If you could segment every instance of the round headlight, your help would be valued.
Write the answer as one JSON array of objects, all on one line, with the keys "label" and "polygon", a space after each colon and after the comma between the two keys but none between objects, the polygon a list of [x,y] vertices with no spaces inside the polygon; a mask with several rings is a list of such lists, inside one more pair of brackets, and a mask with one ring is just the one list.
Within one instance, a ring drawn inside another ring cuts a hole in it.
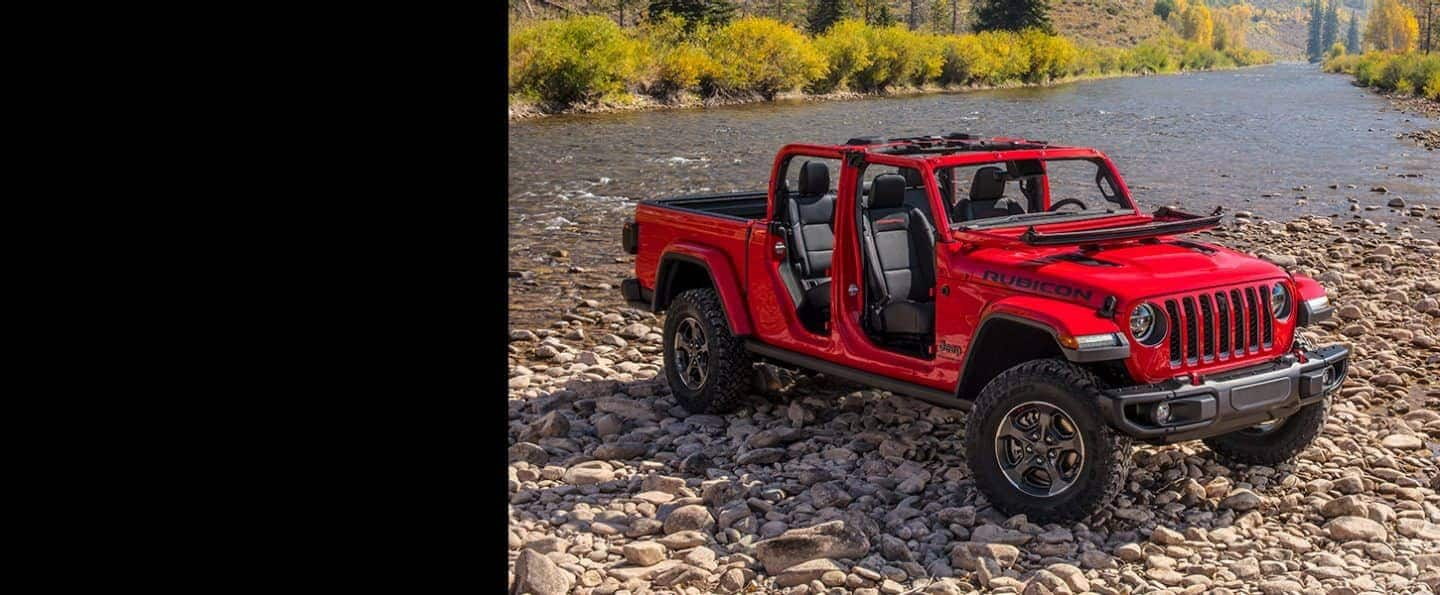
[{"label": "round headlight", "polygon": [[1283,283],[1278,282],[1272,286],[1271,295],[1271,305],[1272,313],[1276,319],[1284,319],[1288,317],[1293,306],[1293,302],[1288,289]]},{"label": "round headlight", "polygon": [[1136,340],[1145,345],[1151,345],[1158,344],[1165,334],[1165,324],[1159,313],[1158,308],[1151,304],[1145,303],[1135,308],[1131,313],[1129,319],[1129,326],[1131,334]]}]

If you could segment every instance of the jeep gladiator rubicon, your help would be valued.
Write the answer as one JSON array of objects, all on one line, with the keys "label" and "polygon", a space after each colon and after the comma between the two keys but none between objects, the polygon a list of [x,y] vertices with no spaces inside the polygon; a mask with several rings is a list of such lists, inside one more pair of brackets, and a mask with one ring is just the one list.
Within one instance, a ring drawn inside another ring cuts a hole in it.
[{"label": "jeep gladiator rubicon", "polygon": [[857,138],[840,145],[791,144],[777,153],[768,191],[691,196],[643,201],[623,230],[623,247],[636,257],[635,278],[623,280],[621,290],[630,303],[666,314],[663,337],[664,372],[678,403],[691,412],[720,413],[739,406],[758,360],[797,366],[969,412],[963,448],[977,485],[996,508],[1045,522],[1083,519],[1109,502],[1126,480],[1131,441],[1164,443],[1202,438],[1217,454],[1242,462],[1271,464],[1291,458],[1312,442],[1324,424],[1328,397],[1346,377],[1348,349],[1340,344],[1316,349],[1297,338],[1296,330],[1334,312],[1318,282],[1226,248],[1180,237],[1218,224],[1221,215],[1199,216],[1166,208],[1144,215],[1111,161],[1099,151],[1015,138],[981,138],[954,134],[898,139]]}]

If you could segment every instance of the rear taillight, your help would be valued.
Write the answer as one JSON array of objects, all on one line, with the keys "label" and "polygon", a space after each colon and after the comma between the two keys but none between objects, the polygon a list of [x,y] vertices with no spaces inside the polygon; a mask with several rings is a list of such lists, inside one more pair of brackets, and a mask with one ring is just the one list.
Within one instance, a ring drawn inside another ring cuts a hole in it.
[{"label": "rear taillight", "polygon": [[622,246],[625,252],[629,254],[637,254],[639,249],[638,230],[638,223],[633,220],[625,222],[622,232]]}]

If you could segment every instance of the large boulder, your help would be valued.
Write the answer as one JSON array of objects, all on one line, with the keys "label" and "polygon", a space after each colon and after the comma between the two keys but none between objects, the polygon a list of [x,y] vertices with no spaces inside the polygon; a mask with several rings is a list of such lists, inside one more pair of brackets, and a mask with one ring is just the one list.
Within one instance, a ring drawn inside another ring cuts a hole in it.
[{"label": "large boulder", "polygon": [[569,592],[574,582],[574,577],[567,571],[561,568],[543,554],[531,549],[524,549],[514,563],[515,579],[511,593],[532,593],[536,595],[563,595]]},{"label": "large boulder", "polygon": [[666,548],[661,544],[649,541],[626,543],[622,549],[625,559],[632,564],[643,567],[653,566],[666,558]]},{"label": "large boulder", "polygon": [[863,531],[842,521],[837,520],[805,528],[789,530],[777,537],[755,543],[755,554],[769,575],[777,575],[782,571],[799,563],[824,558],[858,558],[868,554],[870,543]]},{"label": "large boulder", "polygon": [[956,544],[951,553],[951,560],[954,565],[967,570],[976,571],[981,564],[980,559],[989,558],[998,562],[1001,568],[1009,568],[1016,562],[1020,554],[1020,550],[1012,545],[993,543],[963,542]]},{"label": "large boulder", "polygon": [[1383,542],[1387,540],[1388,533],[1384,526],[1368,518],[1353,516],[1342,516],[1334,519],[1325,525],[1325,529],[1332,540],[1341,542],[1352,541]]},{"label": "large boulder", "polygon": [[701,505],[694,504],[681,507],[675,510],[664,520],[663,529],[666,534],[672,534],[684,531],[707,531],[715,525],[715,520],[709,509]]}]

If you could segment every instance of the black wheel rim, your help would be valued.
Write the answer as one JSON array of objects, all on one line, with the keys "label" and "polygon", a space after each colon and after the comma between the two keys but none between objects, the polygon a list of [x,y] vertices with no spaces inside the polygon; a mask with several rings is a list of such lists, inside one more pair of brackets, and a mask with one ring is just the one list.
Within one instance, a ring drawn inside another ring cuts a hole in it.
[{"label": "black wheel rim", "polygon": [[675,370],[683,385],[690,390],[699,390],[704,384],[708,376],[708,345],[704,327],[694,317],[687,317],[678,322],[673,344]]},{"label": "black wheel rim", "polygon": [[1001,471],[1014,487],[1027,495],[1037,497],[1054,497],[1066,491],[1076,482],[1084,465],[1084,441],[1073,419],[1060,408],[1044,401],[1030,401],[1013,407],[1001,420],[995,438],[995,455]]}]

